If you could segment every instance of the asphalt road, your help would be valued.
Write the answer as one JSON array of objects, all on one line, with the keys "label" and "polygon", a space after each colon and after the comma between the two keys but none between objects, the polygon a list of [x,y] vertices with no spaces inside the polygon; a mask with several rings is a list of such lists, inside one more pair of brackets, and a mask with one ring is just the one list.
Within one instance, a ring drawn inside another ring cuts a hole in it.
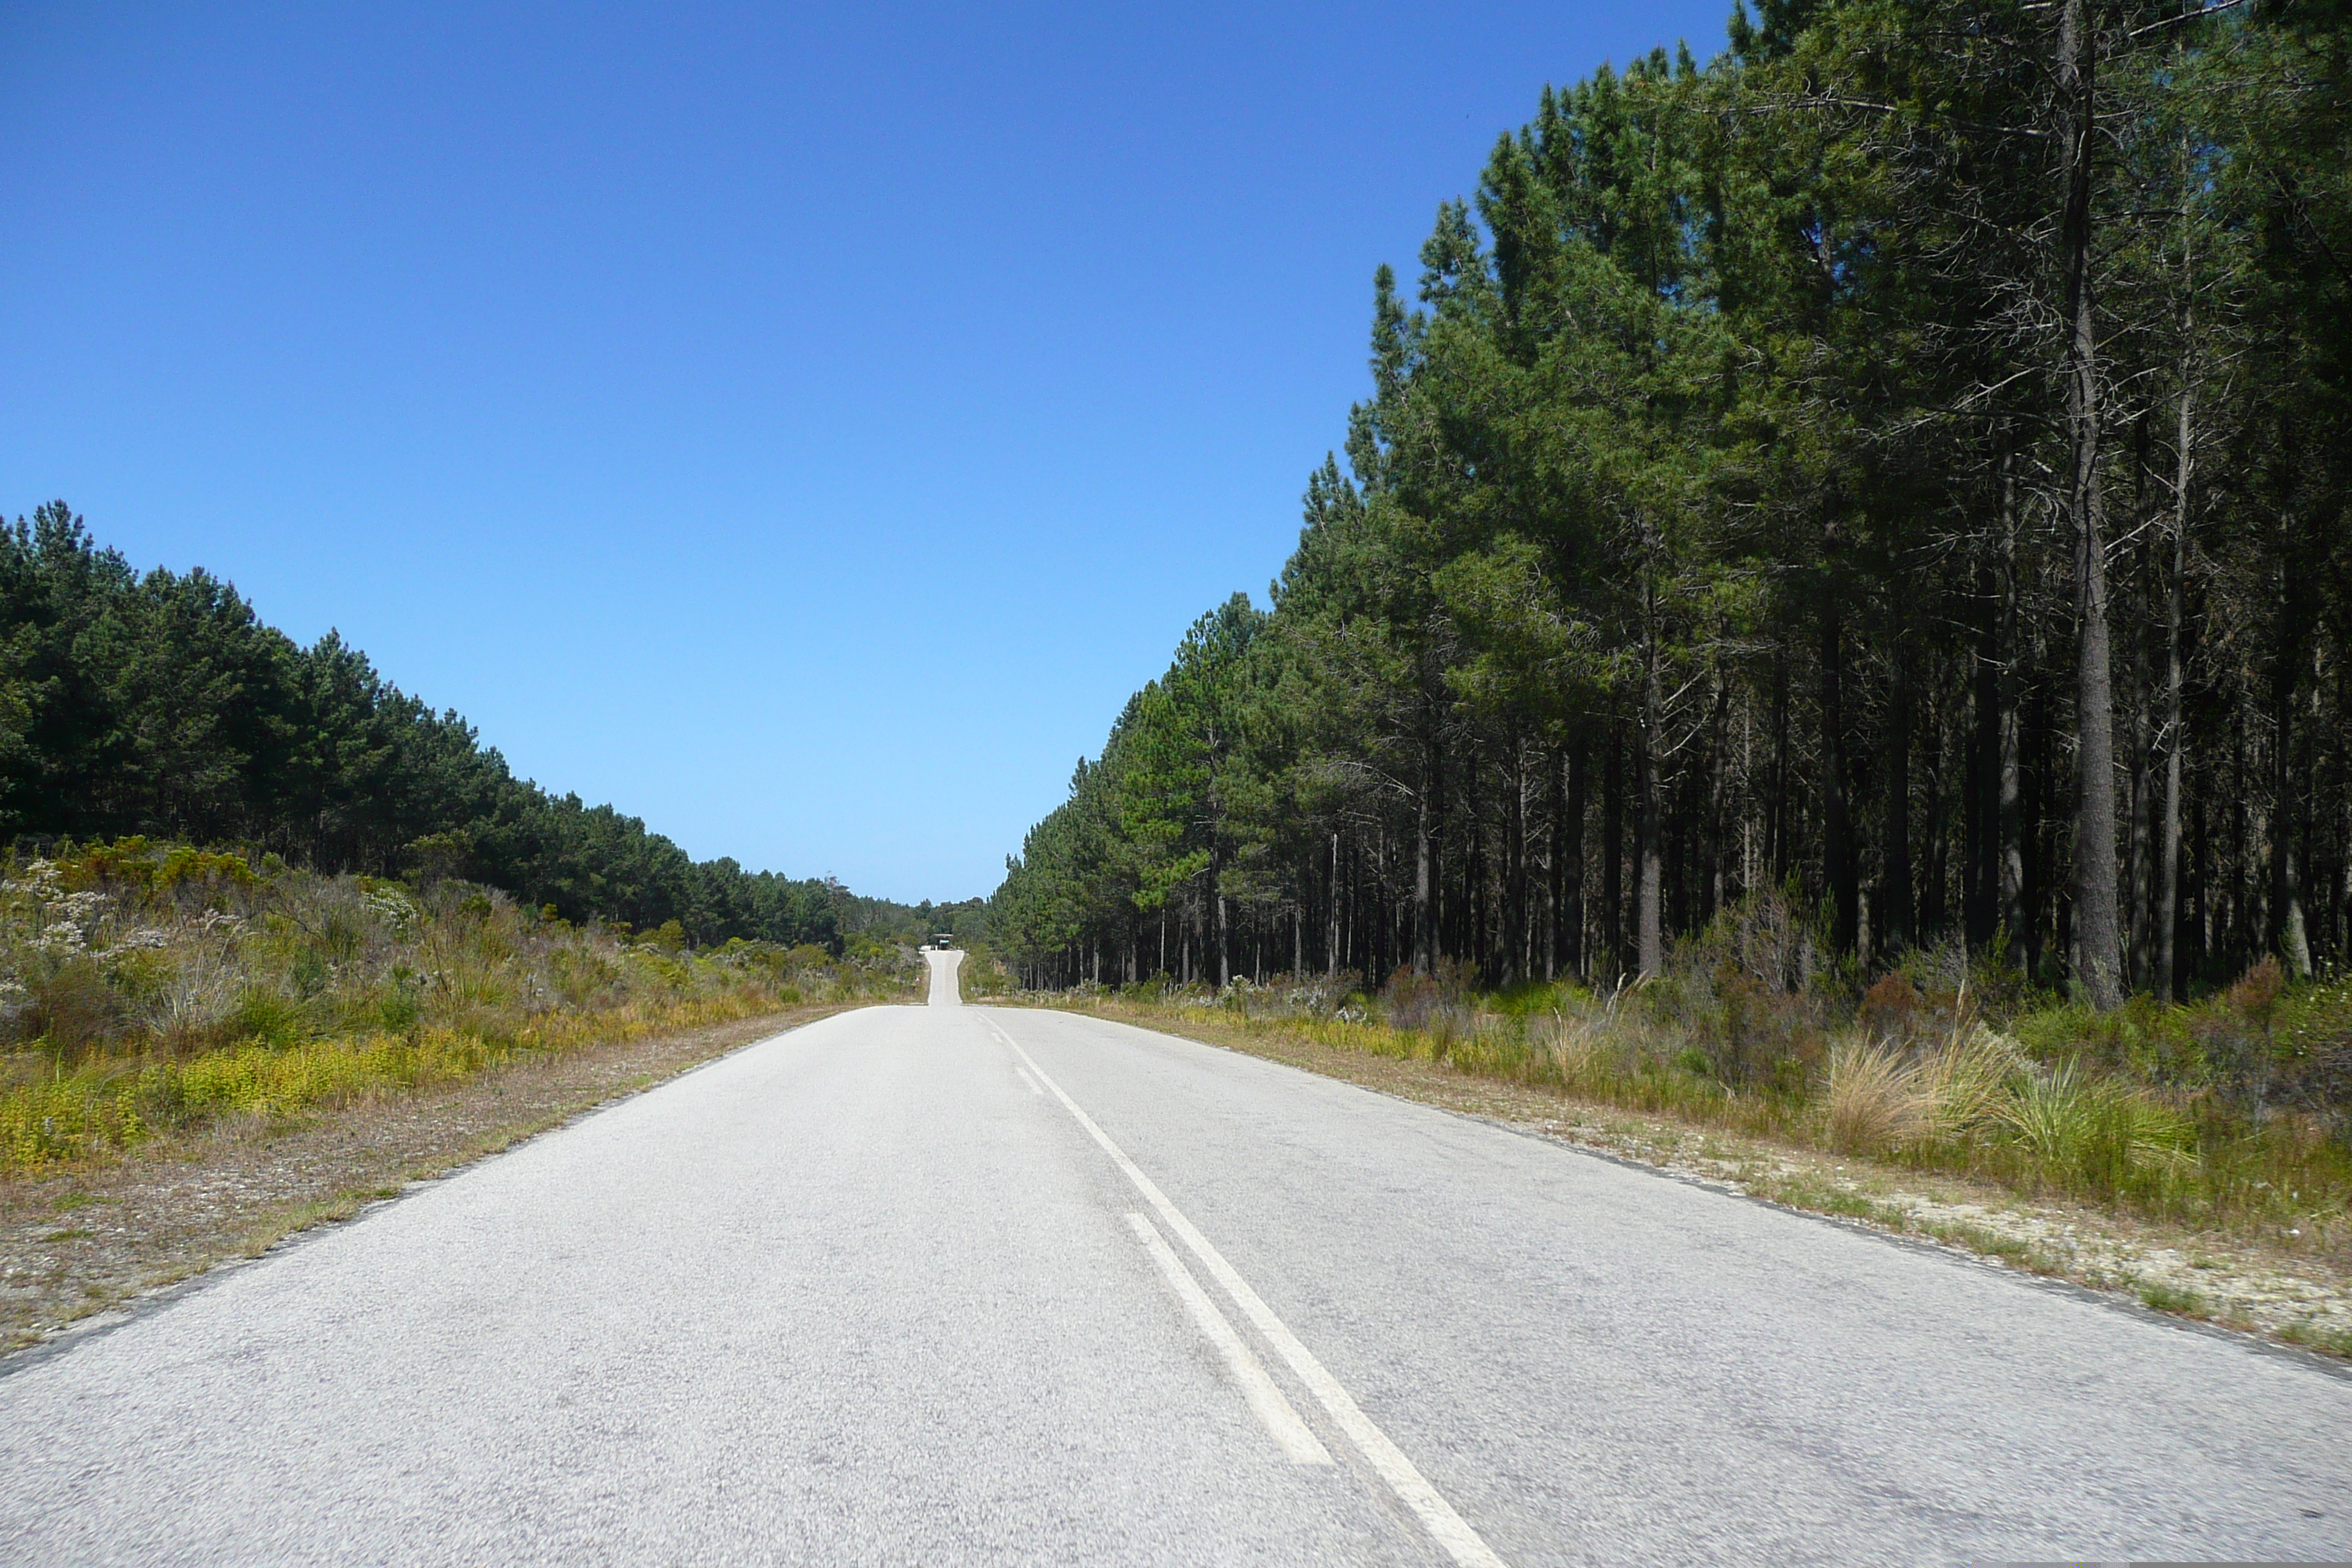
[{"label": "asphalt road", "polygon": [[1074,1016],[956,1006],[950,977],[929,1008],[879,1007],[824,1020],[725,1058],[0,1375],[0,1561],[39,1563],[1404,1563],[2352,1558],[2352,1382],[2328,1369],[1936,1253],[1776,1210],[1253,1058]]}]

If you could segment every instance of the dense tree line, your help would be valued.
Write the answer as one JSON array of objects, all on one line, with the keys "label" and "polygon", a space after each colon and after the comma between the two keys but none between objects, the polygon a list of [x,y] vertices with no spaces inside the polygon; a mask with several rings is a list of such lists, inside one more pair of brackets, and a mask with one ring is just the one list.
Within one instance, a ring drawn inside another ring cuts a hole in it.
[{"label": "dense tree line", "polygon": [[80,519],[58,501],[0,531],[0,831],[16,839],[106,838],[129,835],[255,846],[322,870],[460,877],[498,887],[567,918],[657,927],[675,920],[698,944],[736,937],[839,947],[836,910],[847,891],[825,882],[746,872],[731,858],[697,862],[638,819],[520,781],[455,711],[436,711],[383,679],[364,656],[331,633],[306,649],[261,622],[231,585],[201,571],[134,573],[118,552],[98,547]]},{"label": "dense tree line", "polygon": [[1654,972],[1673,941],[1765,889],[1818,913],[1822,963],[1860,973],[1927,943],[1959,944],[2108,1006],[2134,988],[2178,997],[2273,953],[2295,975],[2343,967],[2352,940],[2352,9],[2335,0],[1764,0],[1709,65],[1662,53],[1543,95],[1531,122],[1497,141],[1471,200],[1441,206],[1412,305],[1384,267],[1374,280],[1370,395],[1349,413],[1345,456],[1310,477],[1303,533],[1263,613],[1241,595],[1201,620],[1010,865],[991,917],[999,942],[1040,981],[1475,967],[1486,982]]}]

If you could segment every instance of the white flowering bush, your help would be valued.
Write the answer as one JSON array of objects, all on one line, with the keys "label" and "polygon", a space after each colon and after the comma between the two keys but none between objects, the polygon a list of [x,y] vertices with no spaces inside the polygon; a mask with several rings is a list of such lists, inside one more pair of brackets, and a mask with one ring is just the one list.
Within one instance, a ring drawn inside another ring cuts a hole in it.
[{"label": "white flowering bush", "polygon": [[417,906],[397,887],[383,884],[362,894],[359,903],[372,914],[390,927],[396,936],[406,937],[413,929],[420,913]]}]

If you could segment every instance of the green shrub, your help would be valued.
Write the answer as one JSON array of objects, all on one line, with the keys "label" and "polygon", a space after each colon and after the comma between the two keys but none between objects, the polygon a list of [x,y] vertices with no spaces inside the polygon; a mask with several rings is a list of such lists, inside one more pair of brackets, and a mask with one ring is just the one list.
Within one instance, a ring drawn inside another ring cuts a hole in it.
[{"label": "green shrub", "polygon": [[277,1049],[287,1047],[309,1033],[300,1005],[291,998],[257,986],[242,991],[226,1022],[226,1035],[238,1042],[253,1042]]},{"label": "green shrub", "polygon": [[20,984],[27,997],[22,1026],[58,1057],[70,1057],[115,1036],[124,1013],[122,994],[110,984],[100,960],[87,953],[77,952],[26,965]]},{"label": "green shrub", "polygon": [[323,877],[231,855],[125,840],[38,859],[0,858],[0,1035],[42,1047],[16,1058],[43,1069],[0,1084],[0,1171],[125,1148],[157,1131],[233,1111],[277,1118],[359,1093],[394,1090],[478,1070],[511,1054],[751,1014],[799,1002],[908,994],[920,970],[910,952],[879,950],[839,964],[821,948],[740,943],[698,954],[669,929],[632,945],[622,930],[579,929],[518,908],[503,894],[444,879],[421,897],[402,884],[362,877]]},{"label": "green shrub", "polygon": [[[1847,975],[1821,968],[1802,985],[1804,925],[1766,913],[1722,919],[1702,939],[1676,946],[1667,975],[1601,997],[1563,987],[1524,986],[1481,998],[1460,970],[1423,976],[1401,968],[1370,1005],[1312,983],[1233,987],[1220,996],[1156,980],[1123,989],[1122,1001],[1372,1054],[1444,1063],[1454,1070],[1549,1087],[1567,1095],[2206,1224],[2263,1227],[2292,1237],[2340,1237],[2352,1224],[2352,984],[2287,987],[2264,965],[2220,994],[2182,1007],[2141,998],[2105,1015],[2030,990],[1998,953],[1971,963],[1956,947],[1906,956],[1902,971],[1855,993]],[[2015,998],[2015,1014],[1991,1013],[1991,996]]]}]

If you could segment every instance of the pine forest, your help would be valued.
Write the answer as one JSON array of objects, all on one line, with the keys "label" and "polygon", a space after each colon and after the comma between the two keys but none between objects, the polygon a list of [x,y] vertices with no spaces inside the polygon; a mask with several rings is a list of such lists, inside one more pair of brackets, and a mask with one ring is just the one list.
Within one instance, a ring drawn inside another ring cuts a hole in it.
[{"label": "pine forest", "polygon": [[520,780],[456,711],[436,710],[383,679],[363,654],[331,632],[306,649],[259,619],[233,586],[203,571],[138,574],[60,500],[0,530],[0,824],[16,849],[43,856],[124,837],[237,847],[320,872],[462,880],[499,889],[551,917],[655,930],[675,923],[681,939],[701,946],[737,939],[840,949],[871,912],[837,884],[746,871],[730,858],[698,862],[640,819]]},{"label": "pine forest", "polygon": [[1369,391],[1346,415],[1344,452],[1307,477],[1301,536],[1262,611],[1242,594],[1201,617],[1009,865],[991,913],[997,947],[1036,985],[1325,975],[1372,992],[1402,970],[1493,988],[1549,980],[1622,987],[1709,931],[1767,943],[1777,984],[1862,989],[1895,965],[1932,963],[2109,1010],[2131,994],[2189,999],[2273,961],[2289,980],[2340,974],[2352,950],[2352,14],[2342,5],[1766,0],[1710,64],[1661,52],[1542,95],[1528,123],[1497,140],[1469,199],[1441,205],[1410,298],[1386,266],[1373,277]]}]

